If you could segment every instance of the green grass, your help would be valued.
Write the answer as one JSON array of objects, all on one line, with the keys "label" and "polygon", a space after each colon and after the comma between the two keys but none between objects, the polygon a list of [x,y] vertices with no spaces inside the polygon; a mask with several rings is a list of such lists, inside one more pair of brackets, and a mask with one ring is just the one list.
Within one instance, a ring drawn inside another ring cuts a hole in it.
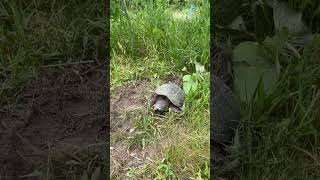
[{"label": "green grass", "polygon": [[[290,63],[283,68],[281,77],[276,88],[268,96],[262,91],[257,91],[256,100],[242,106],[242,118],[240,126],[240,137],[239,162],[229,170],[217,169],[215,176],[231,177],[229,179],[320,179],[320,148],[319,131],[320,127],[319,90],[320,85],[319,40],[302,54],[302,58],[285,57]],[[36,0],[28,2],[14,0],[0,2],[0,59],[1,103],[13,98],[25,82],[35,76],[42,65],[84,61],[95,59],[99,36],[105,31],[104,1],[61,1]],[[198,16],[190,22],[183,14],[188,13],[188,9],[180,9],[173,6],[162,8],[163,1],[158,1],[158,8],[153,9],[151,5],[144,4],[145,9],[129,8],[130,21],[122,15],[121,6],[112,0],[111,5],[111,68],[111,91],[114,92],[125,84],[142,79],[151,79],[151,87],[157,87],[166,76],[174,74],[181,77],[186,74],[191,74],[195,71],[193,61],[201,62],[209,71],[209,11],[208,2],[204,1],[201,7],[197,5]],[[165,178],[171,177],[183,179],[192,178],[209,179],[209,79],[201,81],[198,91],[187,98],[185,113],[181,116],[170,114],[162,121],[144,111],[134,114],[138,134],[129,140],[121,134],[117,134],[115,141],[125,140],[128,146],[147,148],[159,143],[163,148],[162,154],[146,164],[143,169],[132,169],[128,172],[132,178],[150,177]],[[87,176],[95,171],[93,163],[100,164],[96,157],[85,154],[81,159],[81,165],[67,164],[63,161],[54,162],[54,158],[48,157],[48,174],[58,174],[69,179],[76,179],[80,176]],[[185,66],[188,71],[182,71]]]},{"label": "green grass", "polygon": [[84,1],[74,0],[66,2],[61,0],[53,1],[45,1],[36,0],[28,2],[17,0],[11,1],[0,1],[0,74],[1,88],[0,95],[3,102],[14,94],[28,80],[36,75],[40,66],[44,65],[92,60],[94,59],[98,45],[98,38],[106,31],[104,5],[103,1]]},{"label": "green grass", "polygon": [[[126,84],[144,79],[150,80],[150,84],[145,86],[153,90],[167,77],[174,75],[182,79],[183,75],[195,73],[194,63],[198,62],[203,65],[209,70],[209,2],[203,1],[203,6],[197,6],[197,15],[191,20],[182,17],[189,17],[189,4],[183,9],[172,6],[163,7],[160,0],[157,8],[153,8],[151,4],[145,4],[145,9],[137,9],[132,5],[128,7],[129,20],[120,12],[121,5],[112,0],[111,5],[111,27],[110,32],[111,44],[111,92],[115,93]],[[186,98],[185,111],[182,115],[170,113],[162,120],[152,115],[151,109],[132,112],[130,117],[135,123],[136,132],[129,140],[116,133],[112,137],[126,142],[127,146],[133,149],[138,147],[148,151],[151,147],[158,147],[161,151],[152,160],[145,163],[143,168],[131,168],[128,174],[129,177],[138,179],[150,177],[161,179],[169,178],[180,179],[196,178],[209,179],[210,175],[210,153],[209,138],[210,134],[209,115],[209,76],[205,76],[199,83],[197,91]],[[117,174],[112,174],[112,178],[118,178]]]},{"label": "green grass", "polygon": [[[241,121],[239,131],[240,146],[236,146],[236,150],[233,158],[225,160],[226,166],[213,169],[215,172],[215,178],[221,177],[229,179],[247,179],[251,180],[260,179],[320,179],[319,162],[320,147],[319,132],[320,125],[319,122],[319,93],[320,81],[319,50],[320,44],[319,34],[315,34],[314,41],[310,44],[305,44],[300,48],[286,38],[280,38],[283,34],[273,30],[273,18],[271,13],[267,13],[268,8],[264,8],[263,12],[256,14],[251,10],[256,1],[242,1],[244,6],[235,6],[234,2],[226,0],[224,1],[216,1],[214,9],[218,19],[216,23],[226,27],[236,16],[242,15],[248,30],[241,33],[252,33],[257,36],[249,39],[260,42],[266,38],[265,36],[258,37],[266,32],[273,38],[273,42],[264,48],[266,57],[272,62],[280,64],[280,77],[275,88],[267,95],[261,86],[256,89],[255,100],[241,104]],[[316,23],[310,24],[310,20],[314,22],[317,17],[316,12],[312,9],[317,6],[315,1],[299,1],[292,0],[286,1],[290,7],[298,9],[303,8],[303,18],[313,33],[318,33]],[[220,44],[225,43],[225,40],[230,39],[233,47],[245,39],[239,32],[231,33],[220,31],[215,34]],[[261,24],[264,19],[268,19],[269,23]],[[284,49],[285,45],[290,45],[291,49]],[[267,7],[266,4],[261,3],[262,7]],[[302,5],[307,3],[308,7]],[[289,33],[290,37],[294,34]]]},{"label": "green grass", "polygon": [[256,92],[254,101],[242,104],[242,118],[239,131],[241,145],[237,157],[238,163],[229,170],[216,169],[216,177],[228,177],[232,179],[247,179],[251,180],[260,179],[320,179],[320,165],[319,161],[320,145],[319,133],[320,123],[319,115],[320,93],[320,64],[318,60],[319,50],[319,38],[316,37],[314,41],[311,45],[305,46],[304,52],[300,52],[301,58],[294,56],[281,57],[285,60],[290,63],[283,67],[280,78],[277,83],[277,85],[268,95],[262,90],[258,88]]},{"label": "green grass", "polygon": [[[74,0],[69,1],[57,0],[52,1],[48,0],[35,0],[29,1],[15,0],[5,1],[0,1],[0,105],[14,102],[26,83],[37,75],[41,66],[75,62],[95,60],[100,45],[98,40],[106,31],[105,19],[106,18],[104,1]],[[96,157],[96,153],[88,153],[87,150],[79,149],[79,152],[74,154],[79,157],[78,164],[66,164],[66,160],[70,159],[70,157],[60,159],[57,155],[52,154],[48,155],[48,160],[41,169],[43,174],[40,177],[48,179],[56,178],[77,179],[81,176],[91,176],[94,172],[97,166],[103,167],[103,161]]]}]

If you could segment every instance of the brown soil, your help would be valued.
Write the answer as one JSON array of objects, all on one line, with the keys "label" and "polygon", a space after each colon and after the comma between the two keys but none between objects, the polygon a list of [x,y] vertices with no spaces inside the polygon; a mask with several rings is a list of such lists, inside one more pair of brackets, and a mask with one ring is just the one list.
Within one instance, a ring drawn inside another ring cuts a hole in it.
[{"label": "brown soil", "polygon": [[164,81],[164,83],[172,83],[176,84],[180,86],[182,86],[182,79],[177,76],[170,75],[166,77]]},{"label": "brown soil", "polygon": [[[148,101],[150,101],[154,88],[149,80],[141,80],[128,83],[111,93],[110,130],[111,134],[110,167],[110,175],[114,178],[124,178],[130,168],[136,169],[143,168],[146,163],[161,158],[164,143],[158,143],[148,146],[143,149],[140,147],[129,147],[128,139],[132,137],[137,133],[140,133],[135,128],[135,123],[140,119],[136,118],[137,114],[148,115]],[[162,83],[175,83],[181,85],[181,80],[177,77],[173,76],[169,76],[163,80]]]},{"label": "brown soil", "polygon": [[[48,67],[42,69],[38,77],[29,83],[20,93],[17,98],[18,100],[16,103],[0,108],[0,179],[16,179],[20,176],[31,173],[46,162],[50,151],[50,157],[58,159],[63,158],[69,153],[87,145],[97,143],[97,139],[105,138],[106,134],[103,129],[106,125],[105,111],[103,104],[105,100],[104,89],[105,82],[104,75],[105,71],[100,70],[99,66],[91,65],[74,65],[70,66]],[[35,179],[34,177],[29,179]]]},{"label": "brown soil", "polygon": [[[110,170],[111,176],[124,177],[128,169],[136,167],[143,165],[143,160],[138,157],[136,157],[140,155],[140,150],[136,149],[129,149],[126,139],[128,137],[132,134],[134,130],[135,118],[130,118],[130,114],[138,111],[145,110],[147,106],[148,96],[149,98],[152,92],[147,90],[152,90],[147,80],[124,85],[118,89],[112,94],[111,101],[111,115],[110,120],[111,142],[111,154],[110,159],[111,165]],[[123,140],[116,140],[116,136],[121,136],[126,138]]]}]

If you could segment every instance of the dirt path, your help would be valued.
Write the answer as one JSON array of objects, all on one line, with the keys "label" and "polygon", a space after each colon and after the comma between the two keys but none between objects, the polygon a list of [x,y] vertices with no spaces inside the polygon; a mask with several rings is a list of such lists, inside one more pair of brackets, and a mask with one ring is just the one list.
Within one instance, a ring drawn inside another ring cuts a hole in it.
[{"label": "dirt path", "polygon": [[0,179],[5,178],[9,178],[16,179],[20,176],[33,172],[35,168],[44,167],[49,157],[57,161],[66,159],[76,159],[76,157],[70,158],[71,154],[74,156],[79,156],[72,153],[87,145],[97,143],[97,139],[105,138],[106,134],[104,129],[106,120],[102,103],[104,100],[104,85],[105,83],[103,73],[98,66],[78,65],[70,67],[44,68],[37,79],[29,83],[21,92],[17,98],[17,103],[1,108],[0,115],[1,122],[0,129]]}]

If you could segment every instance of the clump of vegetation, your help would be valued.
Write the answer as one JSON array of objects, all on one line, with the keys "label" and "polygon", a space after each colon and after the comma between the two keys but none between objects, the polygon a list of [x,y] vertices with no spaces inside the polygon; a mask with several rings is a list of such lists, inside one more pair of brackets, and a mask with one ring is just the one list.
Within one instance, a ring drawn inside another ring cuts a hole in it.
[{"label": "clump of vegetation", "polygon": [[89,1],[81,2],[77,0],[67,1],[42,1],[36,0],[31,2],[27,2],[19,0],[11,1],[0,1],[0,77],[1,87],[0,93],[2,102],[16,93],[22,87],[24,83],[37,74],[39,67],[44,65],[63,64],[73,62],[86,61],[95,59],[99,43],[99,37],[106,32],[106,15],[103,1]]},{"label": "clump of vegetation", "polygon": [[[163,0],[157,1],[131,1],[127,3],[123,1],[111,1],[111,25],[110,32],[111,44],[111,88],[112,94],[131,82],[147,79],[151,82],[151,88],[155,88],[168,77],[177,77],[183,81],[183,88],[187,93],[183,115],[178,115],[169,113],[165,119],[160,120],[152,115],[149,110],[140,112],[132,118],[135,123],[135,131],[139,132],[126,143],[132,148],[139,147],[143,150],[156,146],[160,151],[152,161],[146,161],[143,168],[131,168],[126,176],[138,178],[144,178],[153,177],[157,179],[178,178],[182,179],[195,178],[210,179],[209,128],[209,93],[210,89],[208,71],[210,67],[209,54],[209,1],[195,1],[195,14],[190,13],[191,2],[187,1],[185,4],[176,2],[169,3]],[[114,178],[120,177],[119,172],[110,175]]]},{"label": "clump of vegetation", "polygon": [[[115,12],[111,13],[111,27],[110,29],[111,35],[110,39],[111,55],[113,59],[111,67],[117,67],[131,64],[141,68],[133,72],[128,71],[125,75],[120,71],[111,71],[112,82],[118,82],[115,80],[119,77],[123,78],[122,83],[127,79],[135,76],[144,77],[149,74],[156,76],[167,74],[174,72],[181,72],[186,65],[189,71],[195,71],[193,63],[197,62],[209,68],[209,33],[209,22],[208,18],[209,14],[208,4],[204,4],[198,8],[198,14],[192,21],[187,19],[189,14],[188,14],[180,20],[176,20],[175,9],[165,5],[160,6],[162,1],[157,1],[158,5],[157,8],[150,4],[145,4],[145,8],[142,10],[129,9],[127,18],[125,15],[118,16],[117,8],[121,8],[120,3],[116,7],[116,3],[113,7]],[[151,64],[144,69],[139,65]],[[122,76],[113,73],[121,72]],[[118,84],[112,84],[112,87],[116,87]],[[117,63],[117,66],[113,63]]]},{"label": "clump of vegetation", "polygon": [[[320,70],[319,61],[316,57],[319,52],[319,37],[313,25],[304,20],[305,8],[299,9],[291,7],[297,4],[290,0],[288,5],[285,1],[276,1],[272,4],[262,1],[241,3],[242,8],[251,7],[245,12],[239,11],[235,12],[230,21],[224,23],[217,21],[215,25],[219,27],[215,33],[219,44],[223,44],[225,39],[231,40],[233,51],[233,66],[235,82],[235,91],[241,100],[242,118],[238,133],[240,141],[236,148],[231,159],[226,159],[224,168],[217,169],[215,177],[227,177],[233,179],[316,179],[320,177],[319,168],[319,128],[319,95]],[[217,4],[217,9],[222,11],[230,1],[224,1]],[[316,1],[306,1],[305,7],[316,5]],[[317,17],[312,15],[306,18],[311,19]],[[281,14],[277,11],[282,8]],[[314,11],[308,13],[318,13]],[[227,16],[228,12],[223,15]],[[219,12],[215,13],[219,16]]]},{"label": "clump of vegetation", "polygon": [[[70,81],[73,77],[66,71],[61,71],[66,64],[76,64],[92,62],[107,54],[101,55],[101,49],[106,50],[101,41],[105,41],[103,36],[106,32],[106,4],[99,0],[89,1],[75,0],[67,1],[57,0],[53,1],[43,0],[24,1],[20,0],[2,0],[0,4],[0,85],[1,129],[3,137],[1,141],[2,146],[10,148],[9,160],[1,157],[1,161],[6,163],[1,165],[1,177],[17,178],[66,179],[86,179],[90,178],[94,179],[104,174],[106,162],[102,162],[107,157],[98,157],[98,148],[92,148],[80,146],[77,150],[66,156],[56,152],[63,149],[55,146],[56,138],[53,144],[40,144],[45,141],[53,141],[40,132],[54,127],[49,122],[44,130],[40,128],[39,122],[45,124],[51,120],[53,114],[59,114],[61,125],[71,119],[79,121],[73,117],[64,118],[64,112],[55,111],[55,102],[49,102],[51,112],[47,113],[44,106],[37,107],[34,102],[37,97],[24,97],[24,90],[34,91],[47,88],[53,89],[50,95],[40,91],[37,95],[48,99],[58,97],[53,95],[69,88],[64,86],[59,92],[55,91],[58,85],[54,84],[48,88],[37,80],[52,82],[58,82],[61,77],[70,75]],[[20,118],[20,110],[29,112],[27,119],[31,119],[27,125],[19,126],[16,120]],[[33,154],[26,150],[30,146],[35,149],[45,149],[44,153]],[[12,128],[22,140],[20,148],[20,140],[15,140],[11,142],[11,138],[16,136],[10,134]],[[26,156],[37,159],[37,164],[28,160]],[[41,136],[38,142],[32,141],[34,136]],[[44,71],[44,76],[37,79],[38,73]],[[3,130],[6,120],[10,120],[10,124]],[[25,134],[29,129],[33,130],[36,134],[29,133]],[[71,94],[77,96],[79,92],[73,90]],[[57,74],[57,76],[47,77],[52,74]],[[32,107],[27,106],[32,100]],[[42,120],[39,114],[45,115]],[[66,86],[70,84],[70,82],[64,82]],[[33,172],[29,170],[37,166]],[[79,73],[80,69],[77,75],[82,80]],[[1,153],[7,148],[1,149]],[[52,69],[47,67],[57,67]],[[67,100],[62,97],[62,101]],[[40,114],[34,113],[36,110]]]}]

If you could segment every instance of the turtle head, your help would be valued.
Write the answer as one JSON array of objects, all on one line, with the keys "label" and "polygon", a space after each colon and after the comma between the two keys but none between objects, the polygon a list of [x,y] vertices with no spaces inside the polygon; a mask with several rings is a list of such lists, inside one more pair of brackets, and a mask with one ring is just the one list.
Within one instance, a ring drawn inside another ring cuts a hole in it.
[{"label": "turtle head", "polygon": [[165,111],[168,110],[170,103],[170,101],[168,100],[169,99],[163,96],[158,96],[155,102],[152,107],[153,111],[158,112],[160,113]]}]

